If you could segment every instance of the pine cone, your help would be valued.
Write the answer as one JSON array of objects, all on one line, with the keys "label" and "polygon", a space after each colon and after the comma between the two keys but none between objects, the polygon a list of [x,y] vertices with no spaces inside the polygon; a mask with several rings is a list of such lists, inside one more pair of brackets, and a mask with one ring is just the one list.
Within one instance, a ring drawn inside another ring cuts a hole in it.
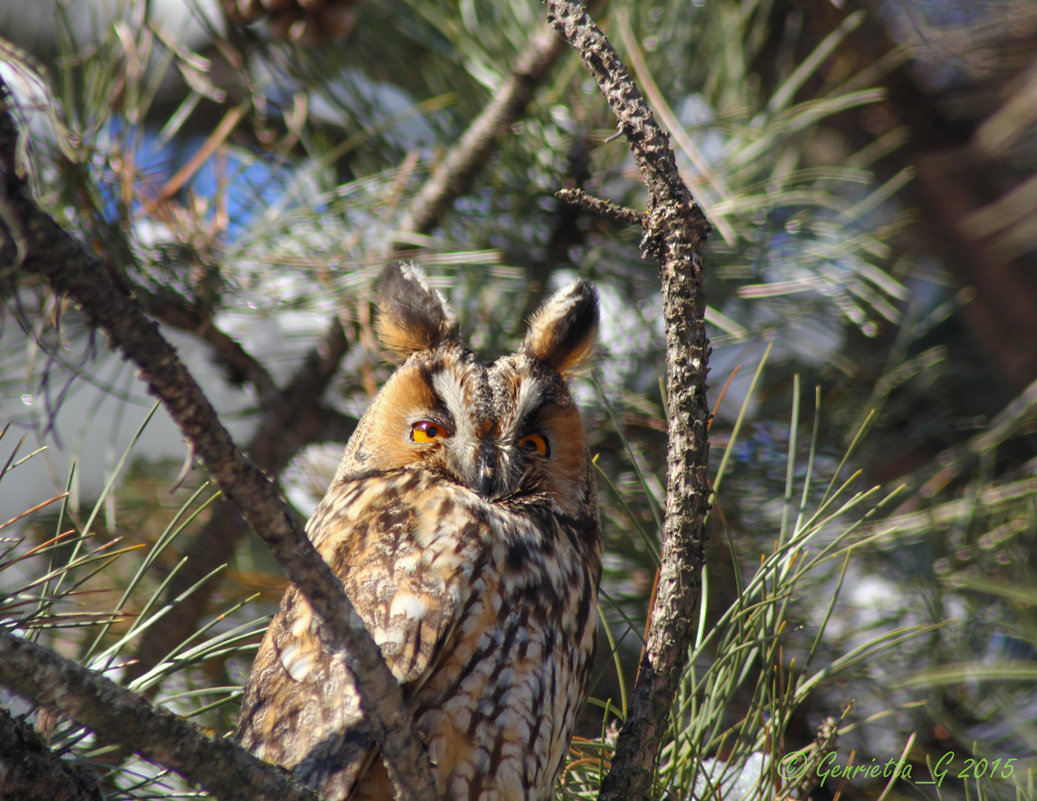
[{"label": "pine cone", "polygon": [[224,13],[233,24],[249,25],[263,21],[267,22],[274,37],[300,43],[313,43],[340,40],[346,37],[356,24],[356,13],[354,8],[361,0],[223,0]]}]

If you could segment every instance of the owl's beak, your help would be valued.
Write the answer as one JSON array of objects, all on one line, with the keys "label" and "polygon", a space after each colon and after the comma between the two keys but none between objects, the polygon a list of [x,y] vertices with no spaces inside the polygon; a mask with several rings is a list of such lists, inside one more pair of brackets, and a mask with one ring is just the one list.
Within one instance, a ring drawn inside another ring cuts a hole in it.
[{"label": "owl's beak", "polygon": [[477,459],[477,487],[473,487],[479,494],[486,498],[494,497],[496,488],[497,466],[499,456],[497,448],[491,437],[486,437],[481,442]]},{"label": "owl's beak", "polygon": [[450,470],[464,486],[487,500],[491,500],[501,495],[502,472],[499,465],[500,453],[492,437],[477,440],[471,439],[457,443],[457,447],[448,447],[447,451]]}]

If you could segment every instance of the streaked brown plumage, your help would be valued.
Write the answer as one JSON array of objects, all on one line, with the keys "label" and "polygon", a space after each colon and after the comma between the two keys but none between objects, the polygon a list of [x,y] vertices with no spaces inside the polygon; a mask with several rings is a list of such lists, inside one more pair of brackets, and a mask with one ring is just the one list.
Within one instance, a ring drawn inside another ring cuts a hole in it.
[{"label": "streaked brown plumage", "polygon": [[[593,349],[599,317],[593,285],[581,280],[555,294],[534,316],[520,351],[486,366],[458,340],[458,325],[442,299],[413,267],[391,267],[383,277],[378,328],[381,341],[405,361],[378,394],[350,440],[334,480],[307,527],[310,538],[338,576],[413,707],[417,727],[427,744],[440,797],[456,801],[540,801],[551,796],[587,686],[593,648],[602,548],[593,475],[580,419],[565,379],[586,363]],[[308,602],[293,588],[287,592],[261,646],[246,687],[239,731],[241,744],[265,760],[285,766],[328,799],[392,799],[392,789],[360,709],[350,674],[322,647]]]}]

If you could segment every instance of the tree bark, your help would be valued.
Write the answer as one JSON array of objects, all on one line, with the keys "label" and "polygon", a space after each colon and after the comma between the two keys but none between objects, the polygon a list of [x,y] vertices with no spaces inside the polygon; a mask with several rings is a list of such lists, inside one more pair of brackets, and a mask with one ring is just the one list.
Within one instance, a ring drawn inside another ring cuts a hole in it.
[{"label": "tree bark", "polygon": [[101,801],[102,795],[94,776],[88,771],[56,756],[39,737],[32,726],[12,717],[6,710],[0,708],[0,799],[48,799],[52,801]]},{"label": "tree bark", "polygon": [[643,222],[642,252],[659,263],[666,327],[668,424],[667,493],[658,591],[650,616],[650,631],[626,718],[619,735],[610,770],[601,787],[601,801],[628,801],[650,797],[659,752],[668,727],[671,705],[686,663],[694,634],[699,599],[705,520],[709,507],[706,378],[708,370],[709,344],[704,322],[705,303],[701,251],[710,226],[679,175],[672,150],[625,66],[581,3],[547,0],[550,22],[580,54],[613,111],[648,190],[648,211]]},{"label": "tree bark", "polygon": [[[135,751],[146,759],[171,769],[225,801],[316,801],[316,794],[293,779],[281,769],[258,760],[230,741],[202,733],[178,715],[154,706],[138,695],[44,647],[6,633],[0,633],[0,682],[89,728],[108,741],[132,744]],[[6,798],[60,798],[60,794],[21,796],[7,794],[8,785],[0,784]],[[70,777],[65,786],[67,792],[81,783]],[[67,798],[99,798],[99,793],[81,796],[67,794]]]}]

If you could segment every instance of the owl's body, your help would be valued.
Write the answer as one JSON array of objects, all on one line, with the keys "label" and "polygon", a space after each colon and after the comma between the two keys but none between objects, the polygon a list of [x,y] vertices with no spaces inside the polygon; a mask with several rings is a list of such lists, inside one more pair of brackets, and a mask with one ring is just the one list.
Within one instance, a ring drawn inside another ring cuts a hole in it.
[{"label": "owl's body", "polygon": [[[593,478],[582,426],[564,379],[591,354],[597,323],[597,295],[585,281],[561,291],[535,316],[521,351],[486,366],[458,341],[456,324],[439,296],[410,268],[393,268],[384,279],[379,330],[384,343],[407,358],[373,402],[350,441],[335,479],[307,527],[311,540],[339,578],[405,694],[428,751],[440,797],[454,801],[541,801],[552,793],[587,686],[593,649],[602,548]],[[290,769],[328,799],[391,799],[394,795],[345,666],[324,648],[309,603],[293,588],[287,592],[261,646],[246,689],[239,732],[241,743],[260,757]]]}]

